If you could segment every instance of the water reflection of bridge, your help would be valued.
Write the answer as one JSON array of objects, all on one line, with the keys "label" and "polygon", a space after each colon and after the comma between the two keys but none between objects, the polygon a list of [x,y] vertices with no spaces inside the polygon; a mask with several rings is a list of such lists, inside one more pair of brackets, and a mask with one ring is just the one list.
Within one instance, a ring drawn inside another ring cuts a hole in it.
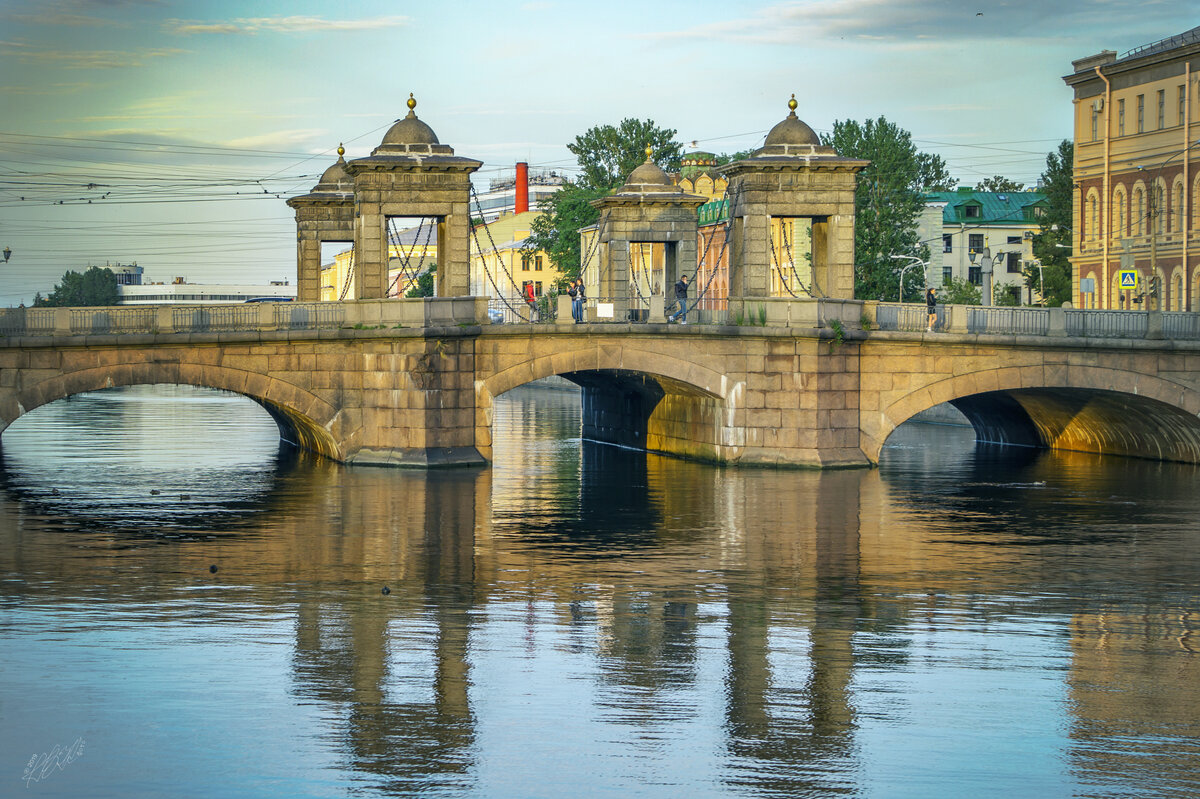
[{"label": "water reflection of bridge", "polygon": [[[588,446],[579,469],[619,473],[627,484],[621,524],[611,523],[613,496],[602,489],[556,501],[533,484],[522,490],[523,518],[554,519],[573,514],[575,529],[548,524],[526,530],[513,516],[492,516],[513,499],[498,471],[415,474],[314,467],[284,478],[304,483],[280,488],[291,500],[236,537],[183,542],[139,555],[166,596],[175,597],[173,582],[238,585],[240,599],[288,609],[297,619],[292,671],[296,694],[346,711],[341,722],[348,760],[397,790],[468,777],[484,706],[494,713],[500,698],[481,694],[491,683],[478,671],[495,636],[536,639],[566,629],[564,642],[595,695],[619,712],[632,733],[654,735],[657,714],[683,691],[695,693],[714,662],[724,662],[724,692],[714,698],[724,720],[717,740],[736,782],[766,791],[837,793],[844,768],[812,769],[812,763],[853,764],[859,723],[855,681],[881,657],[894,664],[915,655],[901,643],[929,616],[968,614],[1001,621],[1009,611],[1004,596],[1052,594],[1061,577],[1050,551],[1039,562],[1020,547],[980,547],[975,572],[948,579],[939,570],[944,557],[961,558],[958,542],[932,539],[902,518],[916,511],[874,472],[797,472],[784,491],[771,472],[699,470],[677,461]],[[1071,704],[1079,737],[1115,735],[1151,693],[1155,713],[1196,734],[1196,697],[1157,682],[1153,675],[1183,666],[1172,644],[1123,653],[1106,644],[1105,629],[1144,623],[1147,636],[1186,643],[1189,624],[1150,607],[1097,605],[1094,612],[1064,617],[1059,635],[1069,639]],[[18,531],[0,549],[0,570],[20,568],[46,576],[44,591],[76,594],[81,583],[122,582],[124,549],[112,548],[110,570],[95,561],[51,558],[39,563],[40,550],[25,551],[14,506],[4,502],[5,530]],[[1035,499],[1010,522],[1017,534],[1051,511],[1053,500]],[[543,701],[568,713],[574,697],[548,694]],[[1104,688],[1139,675],[1140,690],[1115,692]],[[1141,553],[1140,570],[1166,568]],[[152,600],[153,588],[140,586],[136,602]],[[1115,758],[1099,765],[1117,771],[1124,767]],[[954,508],[940,507],[952,529]],[[313,521],[337,518],[335,530]]]}]

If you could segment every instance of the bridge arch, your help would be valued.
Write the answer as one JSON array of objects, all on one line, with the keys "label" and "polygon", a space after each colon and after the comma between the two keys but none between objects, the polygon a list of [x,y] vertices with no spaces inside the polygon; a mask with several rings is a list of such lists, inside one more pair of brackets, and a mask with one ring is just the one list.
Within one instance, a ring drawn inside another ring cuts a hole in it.
[{"label": "bridge arch", "polygon": [[679,456],[708,460],[720,458],[729,446],[729,400],[742,390],[743,384],[713,370],[685,360],[638,347],[591,346],[539,356],[519,355],[516,363],[504,364],[493,374],[476,382],[476,447],[491,453],[493,405],[496,396],[538,379],[559,375],[582,387],[584,398],[584,434],[587,438]]},{"label": "bridge arch", "polygon": [[270,376],[209,364],[201,366],[175,363],[136,363],[86,368],[59,374],[17,390],[13,399],[0,405],[0,432],[25,413],[50,402],[80,393],[121,386],[157,384],[177,384],[225,390],[245,396],[260,404],[273,417],[280,429],[281,438],[328,457],[342,460],[341,448],[328,429],[338,416],[336,409],[304,389]]},{"label": "bridge arch", "polygon": [[1020,367],[1008,367],[936,380],[892,401],[880,414],[878,435],[864,436],[864,448],[871,447],[868,456],[876,463],[884,442],[894,429],[914,415],[942,403],[951,403],[969,419],[980,441],[1200,463],[1200,392],[1170,379],[1106,367],[1078,366],[1060,367],[1035,365]]}]

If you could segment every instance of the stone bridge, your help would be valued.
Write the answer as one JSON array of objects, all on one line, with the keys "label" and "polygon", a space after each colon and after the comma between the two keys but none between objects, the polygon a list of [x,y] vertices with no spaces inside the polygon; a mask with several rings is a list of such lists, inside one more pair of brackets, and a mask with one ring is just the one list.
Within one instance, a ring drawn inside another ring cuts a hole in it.
[{"label": "stone bridge", "polygon": [[356,464],[419,466],[482,464],[490,458],[492,406],[496,396],[540,378],[558,374],[583,387],[584,437],[676,456],[736,464],[853,468],[875,463],[890,432],[914,414],[947,401],[959,408],[987,441],[1200,463],[1200,341],[1161,337],[1162,319],[1127,337],[1073,332],[1063,310],[1039,312],[1047,323],[1039,333],[973,332],[967,308],[949,308],[941,333],[900,330],[907,308],[835,300],[780,302],[760,312],[764,325],[569,324],[488,325],[485,298],[461,298],[187,308],[29,309],[0,318],[0,429],[40,405],[84,391],[134,384],[178,383],[232,391],[256,400],[276,418],[284,438],[336,460]]}]

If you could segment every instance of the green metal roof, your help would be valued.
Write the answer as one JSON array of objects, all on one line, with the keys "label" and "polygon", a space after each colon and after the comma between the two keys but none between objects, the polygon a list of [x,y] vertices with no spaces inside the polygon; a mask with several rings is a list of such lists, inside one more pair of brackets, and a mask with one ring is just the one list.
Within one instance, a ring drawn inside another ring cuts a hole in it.
[{"label": "green metal roof", "polygon": [[[944,202],[943,224],[966,222],[973,224],[1022,224],[1037,221],[1032,207],[1046,204],[1046,194],[1036,191],[1006,192],[989,192],[960,189],[955,191],[932,192],[925,195],[925,202]],[[967,216],[965,209],[969,206],[980,207],[979,216]]]}]

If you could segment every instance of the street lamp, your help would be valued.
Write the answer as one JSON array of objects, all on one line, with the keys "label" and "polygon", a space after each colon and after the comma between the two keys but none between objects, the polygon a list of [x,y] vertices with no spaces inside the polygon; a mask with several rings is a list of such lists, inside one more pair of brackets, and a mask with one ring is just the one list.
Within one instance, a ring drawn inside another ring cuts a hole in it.
[{"label": "street lamp", "polygon": [[8,263],[12,253],[11,248],[6,246],[3,250],[3,254],[4,262]]},{"label": "street lamp", "polygon": [[917,265],[921,265],[927,268],[928,263],[914,256],[902,255],[891,255],[890,258],[900,260],[910,260],[913,262],[902,268],[900,276],[899,293],[899,302],[903,303],[903,286],[904,276],[907,271]]}]

